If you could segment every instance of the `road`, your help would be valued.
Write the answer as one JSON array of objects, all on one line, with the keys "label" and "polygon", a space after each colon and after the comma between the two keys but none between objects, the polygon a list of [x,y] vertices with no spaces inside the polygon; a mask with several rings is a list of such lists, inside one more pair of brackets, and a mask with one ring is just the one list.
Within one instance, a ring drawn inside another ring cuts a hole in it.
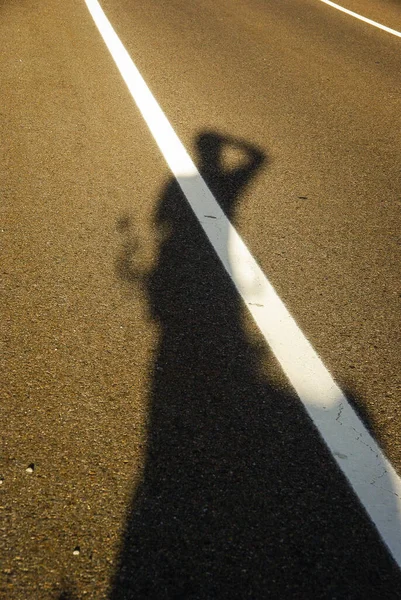
[{"label": "road", "polygon": [[[4,0],[0,4],[0,56],[3,90],[0,112],[2,335],[0,495],[1,598],[50,600],[154,598],[313,598],[332,599],[401,598],[401,571],[340,468],[345,455],[335,458],[306,412],[304,405],[248,311],[197,221],[109,53],[84,0],[20,3]],[[102,0],[103,10],[210,190],[307,339],[395,469],[401,475],[399,321],[401,165],[401,39],[318,0],[193,0]],[[342,7],[401,32],[401,7],[396,0],[343,0]],[[400,503],[383,463],[383,485],[365,481],[384,491],[383,515],[396,514]],[[393,525],[393,538],[400,548],[400,517]],[[336,410],[327,416],[337,422],[342,415]]]}]

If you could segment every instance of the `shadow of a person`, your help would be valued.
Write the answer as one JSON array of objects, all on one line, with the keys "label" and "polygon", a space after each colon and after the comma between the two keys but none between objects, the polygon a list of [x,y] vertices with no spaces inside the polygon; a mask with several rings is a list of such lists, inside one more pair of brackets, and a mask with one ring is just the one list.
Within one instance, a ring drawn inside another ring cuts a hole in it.
[{"label": "shadow of a person", "polygon": [[[143,279],[152,317],[160,324],[160,338],[154,363],[148,425],[147,454],[143,477],[128,510],[126,527],[109,600],[145,599],[281,598],[396,598],[401,589],[398,572],[296,396],[276,389],[261,374],[259,353],[244,333],[241,301],[174,179],[162,193],[154,224],[165,235],[158,251],[158,261],[152,272]],[[265,161],[263,153],[251,145],[207,131],[197,138],[201,174],[229,218],[234,221],[240,194]],[[126,240],[116,268],[119,277],[136,287],[141,277],[133,265],[136,248]],[[240,153],[238,166],[225,167],[223,153],[233,148]],[[129,233],[129,219],[123,219],[125,235]]]}]

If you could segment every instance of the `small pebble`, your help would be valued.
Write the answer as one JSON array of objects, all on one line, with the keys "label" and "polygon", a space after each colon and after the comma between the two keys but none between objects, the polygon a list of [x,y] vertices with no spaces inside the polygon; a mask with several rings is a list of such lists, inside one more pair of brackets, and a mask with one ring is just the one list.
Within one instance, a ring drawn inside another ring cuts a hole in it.
[{"label": "small pebble", "polygon": [[80,554],[80,547],[78,546],[76,546],[73,552],[73,556],[74,555],[76,556]]},{"label": "small pebble", "polygon": [[33,473],[34,469],[35,468],[34,463],[32,463],[27,467],[26,472],[29,473]]}]

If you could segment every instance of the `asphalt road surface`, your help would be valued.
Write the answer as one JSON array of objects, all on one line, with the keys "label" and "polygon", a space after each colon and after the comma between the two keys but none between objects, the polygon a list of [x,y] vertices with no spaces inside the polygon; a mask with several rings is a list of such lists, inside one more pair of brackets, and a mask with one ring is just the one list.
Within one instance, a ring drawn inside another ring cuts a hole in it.
[{"label": "asphalt road surface", "polygon": [[[0,0],[1,321],[0,596],[6,600],[157,599],[401,599],[401,572],[249,314],[196,219],[137,108],[83,0],[69,2]],[[401,38],[316,0],[104,0],[101,7],[217,200],[304,333],[397,472],[401,474],[400,346]],[[341,5],[400,33],[401,6],[397,0],[344,0]],[[393,492],[395,514],[401,499]],[[393,530],[401,536],[400,517]]]}]

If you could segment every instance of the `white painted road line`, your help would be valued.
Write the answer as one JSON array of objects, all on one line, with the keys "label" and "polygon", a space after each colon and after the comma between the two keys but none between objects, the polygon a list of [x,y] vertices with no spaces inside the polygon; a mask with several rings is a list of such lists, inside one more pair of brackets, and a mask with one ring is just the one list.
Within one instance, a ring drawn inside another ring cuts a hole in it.
[{"label": "white painted road line", "polygon": [[330,0],[319,0],[322,2],[353,17],[358,19],[373,26],[389,33],[398,37],[401,37],[401,32],[399,32],[370,19],[358,14],[335,3]]},{"label": "white painted road line", "polygon": [[164,157],[216,252],[260,329],[340,468],[356,493],[397,563],[401,568],[401,479],[356,414],[309,342],[305,337],[252,256],[242,239],[226,217],[183,146],[112,27],[97,0],[84,0],[122,76]]}]

